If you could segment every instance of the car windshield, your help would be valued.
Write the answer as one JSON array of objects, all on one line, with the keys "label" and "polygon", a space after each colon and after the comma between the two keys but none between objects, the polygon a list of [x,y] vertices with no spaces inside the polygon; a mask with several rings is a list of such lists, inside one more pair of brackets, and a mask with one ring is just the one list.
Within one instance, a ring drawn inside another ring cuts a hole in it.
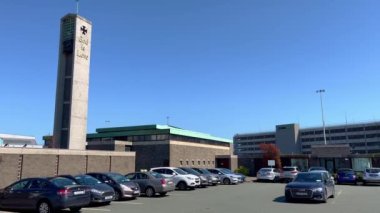
[{"label": "car windshield", "polygon": [[187,169],[182,169],[185,171],[191,174],[199,176],[200,175],[202,175],[197,171],[196,170],[189,168],[185,168]]},{"label": "car windshield", "polygon": [[158,178],[164,178],[164,176],[158,173],[154,172],[150,172],[149,175],[150,173],[153,177]]},{"label": "car windshield", "polygon": [[322,181],[322,177],[321,173],[302,173],[298,174],[294,181],[295,182],[320,182]]},{"label": "car windshield", "polygon": [[181,169],[174,169],[175,172],[181,175],[185,175],[189,173],[186,172]]},{"label": "car windshield", "polygon": [[198,169],[204,174],[213,174],[210,172],[206,169]]},{"label": "car windshield", "polygon": [[380,169],[375,168],[377,169],[372,168],[374,169],[366,169],[366,172],[369,173],[380,173]]},{"label": "car windshield", "polygon": [[312,171],[321,170],[325,170],[325,168],[321,167],[312,167],[308,170]]},{"label": "car windshield", "polygon": [[57,178],[53,178],[49,180],[55,185],[59,187],[63,187],[71,185],[77,185],[77,183],[73,180],[67,178],[61,177],[55,177]]},{"label": "car windshield", "polygon": [[122,183],[129,182],[130,180],[124,176],[120,174],[112,173],[108,173],[108,177],[109,176],[113,179],[118,183]]},{"label": "car windshield", "polygon": [[292,167],[289,168],[288,166],[287,168],[283,168],[283,171],[295,171],[296,169]]},{"label": "car windshield", "polygon": [[222,171],[226,174],[234,174],[231,170],[225,169],[221,169],[221,171]]},{"label": "car windshield", "polygon": [[263,172],[270,172],[273,170],[269,168],[263,168],[258,171]]},{"label": "car windshield", "polygon": [[93,185],[100,184],[101,182],[95,178],[91,176],[87,175],[83,175],[85,176],[76,176],[75,178],[78,183],[82,185]]}]

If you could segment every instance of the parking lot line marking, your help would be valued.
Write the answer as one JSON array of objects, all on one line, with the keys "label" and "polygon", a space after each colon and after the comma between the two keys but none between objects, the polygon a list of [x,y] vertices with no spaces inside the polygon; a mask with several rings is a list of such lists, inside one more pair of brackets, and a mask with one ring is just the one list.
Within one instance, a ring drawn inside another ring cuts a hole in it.
[{"label": "parking lot line marking", "polygon": [[341,195],[343,191],[341,190],[339,190],[337,194],[337,197]]},{"label": "parking lot line marking", "polygon": [[143,203],[134,202],[130,202],[126,201],[128,202],[115,202],[111,204],[117,203],[115,204],[120,204],[135,205],[142,205]]},{"label": "parking lot line marking", "polygon": [[109,212],[112,210],[108,209],[96,208],[82,208],[82,210],[86,210],[97,211],[102,211]]}]

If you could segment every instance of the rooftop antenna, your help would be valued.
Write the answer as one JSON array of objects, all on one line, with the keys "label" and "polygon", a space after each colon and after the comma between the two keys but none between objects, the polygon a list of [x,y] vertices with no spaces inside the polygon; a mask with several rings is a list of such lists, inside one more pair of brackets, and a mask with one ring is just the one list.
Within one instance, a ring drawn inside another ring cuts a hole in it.
[{"label": "rooftop antenna", "polygon": [[76,14],[79,15],[79,0],[76,0]]}]

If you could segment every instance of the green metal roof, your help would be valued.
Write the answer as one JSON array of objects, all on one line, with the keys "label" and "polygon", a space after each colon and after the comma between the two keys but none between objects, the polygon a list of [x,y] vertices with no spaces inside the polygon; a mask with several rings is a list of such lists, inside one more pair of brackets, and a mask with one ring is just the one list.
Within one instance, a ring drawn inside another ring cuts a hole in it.
[{"label": "green metal roof", "polygon": [[170,134],[184,136],[204,139],[228,143],[232,143],[232,140],[213,136],[209,134],[203,133],[187,130],[172,126],[166,125],[143,125],[141,126],[118,127],[110,128],[102,128],[96,129],[97,133],[87,134],[88,139],[89,138],[111,137],[124,136],[148,135],[156,134]]}]

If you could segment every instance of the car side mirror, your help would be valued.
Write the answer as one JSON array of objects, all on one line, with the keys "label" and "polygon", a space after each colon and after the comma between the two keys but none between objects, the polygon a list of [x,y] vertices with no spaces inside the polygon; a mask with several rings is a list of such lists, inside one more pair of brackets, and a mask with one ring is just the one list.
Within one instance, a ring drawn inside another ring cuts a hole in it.
[{"label": "car side mirror", "polygon": [[220,172],[218,172],[218,175],[222,175],[222,173]]},{"label": "car side mirror", "polygon": [[173,176],[177,175],[174,171],[172,174]]}]

